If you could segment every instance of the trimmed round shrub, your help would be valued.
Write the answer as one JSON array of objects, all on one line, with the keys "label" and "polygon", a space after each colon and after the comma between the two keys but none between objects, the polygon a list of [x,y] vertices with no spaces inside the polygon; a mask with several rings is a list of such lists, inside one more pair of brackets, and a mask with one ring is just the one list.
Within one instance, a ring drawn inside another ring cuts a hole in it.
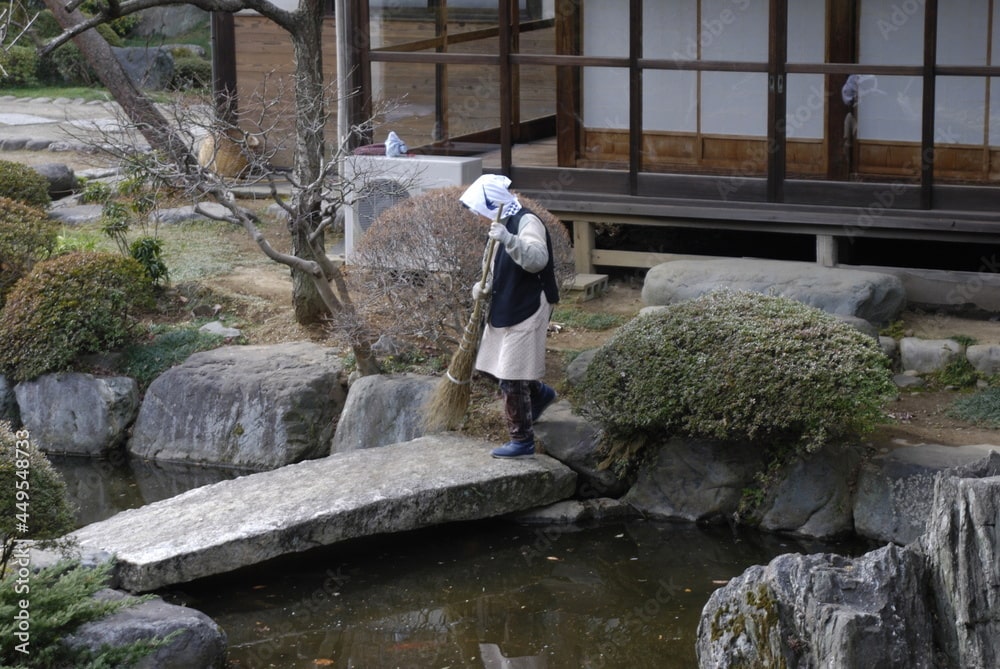
[{"label": "trimmed round shrub", "polygon": [[626,324],[597,352],[578,391],[581,413],[605,428],[610,463],[626,468],[645,445],[677,435],[747,442],[765,447],[789,446],[799,452],[812,452],[822,446],[866,434],[884,420],[883,403],[896,394],[888,359],[873,338],[819,310],[788,299],[754,293],[721,291],[641,316]]},{"label": "trimmed round shrub", "polygon": [[42,208],[46,208],[51,202],[49,194],[49,183],[48,179],[29,166],[11,161],[0,160],[0,197],[7,198],[29,205]]},{"label": "trimmed round shrub", "polygon": [[4,303],[6,295],[17,281],[31,270],[35,263],[49,256],[56,247],[59,229],[58,224],[47,217],[45,213],[38,209],[4,197],[0,197],[0,308]]},{"label": "trimmed round shrub", "polygon": [[[38,84],[37,76],[39,60],[35,50],[30,47],[16,45],[0,51],[0,84],[13,87],[24,86],[34,86]],[[1,73],[6,72],[6,77]]]},{"label": "trimmed round shrub", "polygon": [[194,89],[206,89],[210,87],[212,82],[212,67],[210,61],[196,56],[175,56],[174,65],[174,74],[171,83],[171,89],[182,91]]},{"label": "trimmed round shrub", "polygon": [[152,306],[153,288],[141,265],[133,259],[110,253],[76,252],[41,262],[14,286],[0,315],[0,370],[16,381],[28,380],[42,374],[68,369],[79,355],[111,350],[133,341],[139,333],[135,313]]},{"label": "trimmed round shrub", "polygon": [[[3,548],[4,566],[15,541],[23,539],[40,540],[56,539],[73,530],[75,526],[74,510],[68,498],[65,482],[44,455],[23,432],[13,432],[9,424],[0,420],[0,502],[3,512],[0,522],[0,538]],[[19,507],[19,502],[30,502]],[[19,495],[18,490],[28,491]]]},{"label": "trimmed round shrub", "polygon": [[[473,213],[459,201],[465,186],[451,186],[425,192],[414,197],[406,197],[380,214],[365,233],[352,258],[347,277],[356,308],[366,322],[380,332],[397,337],[415,337],[425,341],[445,340],[450,346],[460,339],[472,309],[471,286],[481,279],[483,257],[488,241],[489,222],[483,216]],[[543,221],[551,236],[557,280],[560,286],[572,275],[572,257],[568,232],[563,224],[536,201],[519,195],[520,202]]]}]

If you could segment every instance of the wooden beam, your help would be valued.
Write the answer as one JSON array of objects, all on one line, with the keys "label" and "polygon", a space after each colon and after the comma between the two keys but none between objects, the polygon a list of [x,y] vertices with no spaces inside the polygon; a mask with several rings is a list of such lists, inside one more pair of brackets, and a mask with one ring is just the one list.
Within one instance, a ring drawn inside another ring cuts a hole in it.
[{"label": "wooden beam", "polygon": [[[582,151],[583,137],[581,89],[581,68],[568,66],[557,66],[556,71],[556,114],[557,164],[562,167],[575,167],[578,157]],[[582,26],[580,0],[557,0],[556,8],[555,45],[556,55],[578,55],[581,51],[581,32]]]},{"label": "wooden beam", "polygon": [[938,0],[925,0],[924,50],[923,60],[922,141],[920,166],[921,176],[921,204],[924,209],[933,208],[934,170],[934,132],[936,105],[936,79],[938,4]]},{"label": "wooden beam", "polygon": [[[437,63],[435,67],[435,127],[431,137],[436,141],[450,137],[448,115],[448,81],[447,68],[445,64]],[[440,42],[436,47],[436,52],[443,53],[448,52],[448,11],[447,0],[429,0],[430,6],[435,7],[435,39]]]},{"label": "wooden beam", "polygon": [[216,108],[216,113],[219,118],[231,123],[238,117],[237,82],[237,73],[235,53],[235,40],[234,19],[232,13],[211,12],[211,23],[213,92]]},{"label": "wooden beam", "polygon": [[838,262],[838,250],[836,237],[829,235],[816,235],[816,262],[824,267],[835,267]]},{"label": "wooden beam", "polygon": [[787,74],[785,68],[787,57],[787,12],[788,0],[770,0],[769,41],[769,86],[768,103],[767,186],[768,200],[772,202],[781,202],[784,198],[784,184],[786,172],[786,160]]},{"label": "wooden beam", "polygon": [[573,247],[575,267],[575,271],[580,274],[590,274],[594,273],[594,265],[592,259],[592,254],[595,248],[595,235],[593,225],[588,221],[572,221],[573,237]]},{"label": "wooden beam", "polygon": [[642,46],[643,42],[642,18],[643,0],[630,0],[629,5],[629,143],[629,186],[631,195],[637,194],[638,175],[641,168],[642,154],[643,117],[642,112],[642,71],[639,66],[639,59],[643,52]]},{"label": "wooden beam", "polygon": [[501,172],[506,175],[510,174],[512,159],[512,134],[511,130],[513,95],[513,76],[510,56],[512,43],[511,22],[512,12],[517,10],[517,5],[510,0],[499,0],[498,14],[499,28],[499,78],[500,84],[499,99]]},{"label": "wooden beam", "polygon": [[[347,19],[348,33],[352,38],[344,50],[348,55],[349,61],[346,69],[349,79],[348,90],[354,92],[348,100],[349,120],[349,128],[363,127],[365,121],[372,117],[372,98],[371,65],[368,46],[371,42],[368,0],[348,0],[345,4],[348,15]],[[360,136],[356,133],[352,133],[351,147],[372,142],[372,135]]]},{"label": "wooden beam", "polygon": [[[827,165],[826,175],[828,179],[845,180],[849,178],[851,161],[849,152],[853,151],[853,142],[845,143],[845,120],[850,110],[842,103],[841,90],[850,73],[829,73],[825,77],[828,104],[826,121],[827,153],[826,159]],[[828,63],[849,63],[856,68],[856,2],[834,2],[827,4],[827,48],[826,59]]]}]

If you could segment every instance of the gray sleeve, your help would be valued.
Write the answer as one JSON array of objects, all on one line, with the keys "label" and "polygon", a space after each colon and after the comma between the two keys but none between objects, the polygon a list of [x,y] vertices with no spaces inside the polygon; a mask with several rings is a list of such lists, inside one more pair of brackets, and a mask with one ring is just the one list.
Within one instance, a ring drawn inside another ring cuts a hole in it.
[{"label": "gray sleeve", "polygon": [[548,252],[545,237],[545,230],[544,225],[538,217],[532,214],[525,214],[520,221],[518,233],[510,238],[505,245],[505,249],[514,261],[526,271],[533,273],[541,272],[548,262]]}]

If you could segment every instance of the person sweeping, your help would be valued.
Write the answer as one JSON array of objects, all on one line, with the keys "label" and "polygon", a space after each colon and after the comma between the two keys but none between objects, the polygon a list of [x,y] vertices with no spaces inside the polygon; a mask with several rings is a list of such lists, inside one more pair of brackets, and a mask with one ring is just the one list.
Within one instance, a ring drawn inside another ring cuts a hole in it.
[{"label": "person sweeping", "polygon": [[547,328],[553,307],[560,300],[556,281],[551,238],[540,218],[523,206],[509,189],[510,179],[501,175],[484,175],[470,186],[459,199],[467,206],[490,220],[489,238],[493,240],[494,256],[483,260],[491,265],[485,280],[474,284],[472,288],[473,299],[477,301],[488,295],[490,299],[484,328],[474,368],[497,379],[502,396],[510,441],[490,452],[493,457],[502,458],[532,457],[535,452],[533,424],[557,397],[555,390],[540,381],[545,371],[545,348]]}]

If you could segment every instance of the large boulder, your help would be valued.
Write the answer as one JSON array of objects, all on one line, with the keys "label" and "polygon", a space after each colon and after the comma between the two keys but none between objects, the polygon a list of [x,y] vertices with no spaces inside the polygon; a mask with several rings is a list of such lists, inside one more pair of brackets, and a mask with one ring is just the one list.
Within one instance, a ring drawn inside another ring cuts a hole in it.
[{"label": "large boulder", "polygon": [[[140,640],[164,639],[170,635],[174,635],[170,641],[134,665],[138,669],[221,669],[226,666],[227,637],[222,628],[201,611],[168,603],[158,597],[151,599],[120,610],[109,616],[82,625],[65,639],[64,643],[74,648],[84,648],[97,652],[104,646],[117,647],[125,646]],[[125,593],[114,590],[105,590],[96,594],[99,598],[113,601],[128,597]]]},{"label": "large boulder", "polygon": [[545,453],[555,458],[576,472],[578,484],[577,495],[582,498],[619,497],[627,491],[629,485],[609,469],[599,467],[604,458],[600,451],[600,430],[581,416],[574,414],[568,401],[560,400],[551,405],[534,427],[534,432]]},{"label": "large boulder", "polygon": [[663,263],[650,269],[646,276],[642,292],[642,300],[649,306],[663,306],[696,298],[706,293],[724,289],[753,292],[790,298],[833,314],[857,317],[876,324],[893,321],[905,305],[905,290],[901,280],[894,275],[858,270],[822,267],[813,263],[767,260],[729,258],[713,260],[680,260]]},{"label": "large boulder", "polygon": [[727,521],[738,513],[757,522],[762,530],[813,538],[835,538],[851,533],[853,526],[852,508],[853,484],[861,459],[859,451],[847,448],[828,448],[811,455],[795,459],[773,476],[757,500],[747,496],[747,491],[760,489],[759,476],[768,467],[761,447],[746,443],[686,437],[675,437],[655,448],[655,453],[639,471],[635,482],[622,499],[645,516],[665,520],[708,523]]},{"label": "large boulder", "polygon": [[923,534],[931,511],[935,480],[940,473],[954,467],[979,461],[994,449],[1000,451],[1000,447],[977,445],[958,447],[929,444],[920,444],[915,446],[895,448],[864,463],[859,474],[853,504],[854,529],[857,535],[881,542],[892,542],[903,545],[913,542]]},{"label": "large boulder", "polygon": [[402,375],[371,375],[360,378],[351,385],[334,437],[331,453],[338,453],[409,441],[423,435],[424,408],[438,382],[436,377],[406,374]]},{"label": "large boulder", "polygon": [[938,636],[941,647],[948,660],[943,666],[987,668],[1000,666],[1000,452],[994,451],[978,462],[958,468],[936,478],[932,511],[927,522],[927,532],[920,538],[919,551],[927,557],[934,611],[939,625]]},{"label": "large boulder", "polygon": [[35,171],[45,177],[49,183],[49,194],[52,200],[57,200],[66,197],[79,189],[79,182],[72,168],[63,163],[46,163],[32,167]]},{"label": "large boulder", "polygon": [[856,668],[895,667],[911,669],[931,669],[934,665],[933,629],[921,582],[927,577],[922,560],[914,553],[891,544],[856,559],[828,554],[785,554],[774,559],[766,567],[754,566],[713,593],[703,610],[697,634],[698,665],[705,669],[747,667]]},{"label": "large boulder", "polygon": [[765,567],[752,567],[712,595],[704,608],[698,630],[697,652],[700,666],[713,669],[752,666],[827,667],[917,667],[1000,667],[1000,477],[1000,450],[994,450],[976,462],[935,473],[933,495],[923,535],[903,548],[893,543],[855,559],[831,555],[781,555]]},{"label": "large boulder", "polygon": [[169,49],[164,47],[111,47],[112,52],[131,81],[139,88],[147,90],[162,90],[168,87],[174,76],[174,59]]},{"label": "large boulder", "polygon": [[714,440],[682,438],[675,437],[655,449],[656,453],[640,472],[636,482],[622,499],[645,516],[658,519],[706,522],[719,521],[730,517],[738,508],[744,489],[753,483],[755,473],[763,469],[764,461],[759,449],[747,445]]},{"label": "large boulder", "polygon": [[268,470],[305,459],[327,455],[346,394],[342,381],[343,363],[336,350],[305,342],[266,346],[229,346],[194,354],[183,363],[160,375],[148,388],[128,445],[130,452],[142,458],[182,462],[221,464]]},{"label": "large boulder", "polygon": [[827,448],[807,457],[799,458],[784,468],[781,479],[772,490],[765,508],[761,512],[760,528],[766,531],[792,533],[797,535],[820,538],[830,538],[851,533],[853,529],[852,506],[852,486],[861,458],[860,452],[851,448]]},{"label": "large boulder", "polygon": [[49,453],[103,457],[123,443],[127,435],[126,430],[135,418],[139,405],[139,394],[136,380],[126,377],[96,377],[90,374],[76,373],[45,374],[33,380],[19,383],[14,389],[22,423],[40,449]]}]

